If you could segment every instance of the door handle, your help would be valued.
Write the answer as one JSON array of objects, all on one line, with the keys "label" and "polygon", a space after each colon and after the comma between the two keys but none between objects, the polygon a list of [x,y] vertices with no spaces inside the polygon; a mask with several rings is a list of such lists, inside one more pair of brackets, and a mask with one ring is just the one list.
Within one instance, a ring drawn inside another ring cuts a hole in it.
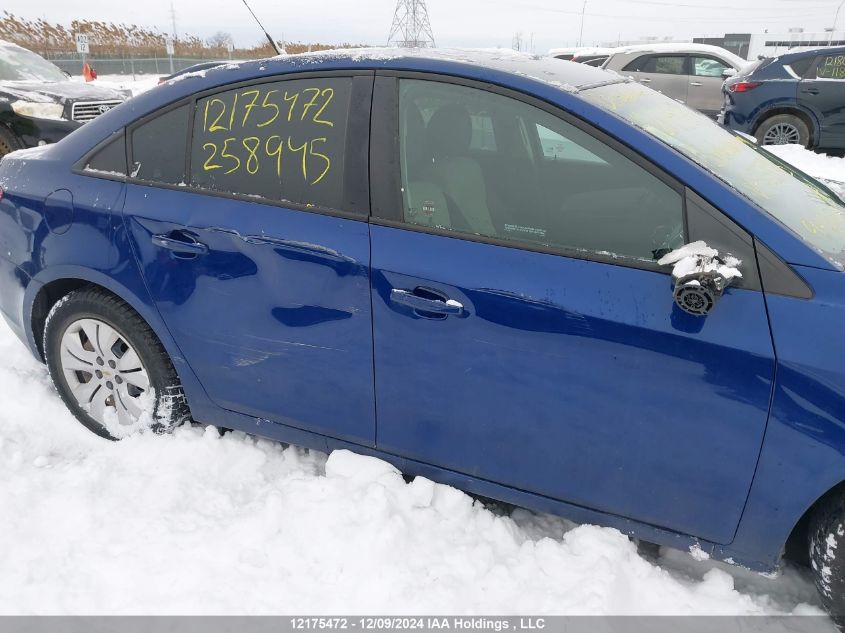
[{"label": "door handle", "polygon": [[807,89],[802,89],[802,92],[808,94],[814,95],[818,95],[820,91],[818,90],[820,89],[810,88],[805,88]]},{"label": "door handle", "polygon": [[190,235],[181,231],[174,231],[166,235],[153,235],[151,238],[152,243],[157,246],[181,255],[205,255],[208,251],[208,247],[195,239]]},{"label": "door handle", "polygon": [[643,78],[639,80],[643,83],[651,83],[652,80],[648,78]]},{"label": "door handle", "polygon": [[692,86],[699,87],[703,85],[702,83],[698,82],[690,82],[690,86]]},{"label": "door handle", "polygon": [[[463,304],[451,299],[434,299],[418,295],[413,291],[398,289],[391,289],[390,296],[390,300],[394,303],[408,306],[416,310],[424,312],[447,315],[461,315],[464,309]],[[427,291],[432,295],[431,291]]]}]

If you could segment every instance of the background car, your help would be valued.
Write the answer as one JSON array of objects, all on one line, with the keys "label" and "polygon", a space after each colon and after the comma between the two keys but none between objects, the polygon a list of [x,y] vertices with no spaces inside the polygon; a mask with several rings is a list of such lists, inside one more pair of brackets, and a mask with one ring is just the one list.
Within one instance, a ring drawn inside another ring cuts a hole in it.
[{"label": "background car", "polygon": [[86,122],[126,101],[127,94],[91,83],[73,80],[56,66],[35,53],[9,42],[0,41],[0,157],[16,149],[56,142]]},{"label": "background car", "polygon": [[208,61],[197,63],[168,75],[160,77],[158,83],[161,84],[167,81],[188,73],[196,72],[209,69],[230,62],[224,61]]},{"label": "background car", "polygon": [[582,47],[563,47],[561,48],[554,48],[549,50],[548,56],[567,61],[571,60],[577,51],[581,50]]},{"label": "background car", "polygon": [[614,48],[602,48],[597,47],[591,48],[579,49],[573,56],[571,61],[597,67],[601,67],[616,49]]},{"label": "background car", "polygon": [[845,341],[840,334],[845,305],[845,206],[829,190],[742,137],[655,91],[590,66],[495,52],[371,50],[256,60],[166,83],[105,114],[57,144],[0,159],[0,315],[48,368],[60,397],[81,423],[104,438],[117,439],[142,429],[169,430],[187,418],[327,451],[343,448],[381,457],[405,472],[583,522],[613,526],[631,535],[765,571],[775,569],[788,543],[810,556],[828,608],[845,612],[845,557],[828,555],[845,547],[840,527],[845,518]]},{"label": "background car", "polygon": [[724,83],[724,108],[720,120],[732,129],[755,136],[762,145],[799,144],[805,147],[845,150],[845,47],[835,47],[784,54],[778,57],[758,60]]},{"label": "background car", "polygon": [[749,62],[722,48],[701,44],[655,44],[619,48],[610,55],[603,67],[634,79],[714,118],[719,114],[723,104],[722,85],[726,76],[734,74]]}]

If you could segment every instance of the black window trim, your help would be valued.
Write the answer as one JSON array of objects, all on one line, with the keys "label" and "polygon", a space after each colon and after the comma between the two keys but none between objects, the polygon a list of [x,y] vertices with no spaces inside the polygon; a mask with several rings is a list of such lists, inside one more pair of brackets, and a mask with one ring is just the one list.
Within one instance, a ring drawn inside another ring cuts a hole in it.
[{"label": "black window trim", "polygon": [[[350,69],[344,70],[296,72],[251,79],[206,89],[161,107],[135,120],[124,128],[127,157],[127,175],[123,177],[87,171],[83,169],[73,171],[82,175],[118,180],[131,184],[173,190],[301,211],[360,221],[367,221],[370,209],[369,166],[366,157],[368,151],[373,89],[375,70]],[[350,107],[354,104],[356,87],[366,93],[357,95],[368,105],[358,121],[349,120],[347,127],[347,141],[351,136],[360,143],[347,144],[346,164],[350,151],[360,151],[359,160],[351,159],[347,162],[355,169],[362,170],[351,177],[344,175],[344,190],[349,180],[358,181],[363,191],[359,191],[361,209],[356,211],[332,208],[281,200],[271,200],[246,194],[216,191],[195,186],[190,183],[190,159],[194,117],[198,100],[208,96],[246,87],[291,80],[302,80],[332,77],[348,77],[353,79]],[[132,177],[132,133],[135,129],[156,118],[185,105],[189,105],[186,146],[185,167],[185,185],[158,182]],[[372,81],[354,83],[356,77],[368,78]],[[93,154],[105,141],[96,146],[86,157]],[[76,165],[84,164],[85,158]]]},{"label": "black window trim", "polygon": [[689,235],[686,186],[630,147],[578,117],[556,105],[500,85],[447,74],[407,71],[379,70],[376,75],[372,112],[373,119],[370,160],[371,224],[407,230],[526,251],[656,272],[668,275],[672,272],[654,262],[622,256],[614,256],[584,249],[547,246],[411,224],[404,221],[399,160],[399,79],[416,79],[458,85],[482,90],[513,99],[542,110],[585,132],[627,158],[675,191],[681,200],[685,236]]}]

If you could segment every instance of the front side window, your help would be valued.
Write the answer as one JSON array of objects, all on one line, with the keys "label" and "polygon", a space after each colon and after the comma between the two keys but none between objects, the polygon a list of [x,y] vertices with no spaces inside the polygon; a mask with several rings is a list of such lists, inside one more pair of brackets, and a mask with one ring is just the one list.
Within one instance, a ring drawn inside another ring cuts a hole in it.
[{"label": "front side window", "polygon": [[816,67],[816,78],[821,79],[838,80],[845,81],[845,54],[837,55],[823,55],[819,57]]},{"label": "front side window", "polygon": [[627,71],[659,74],[680,75],[688,74],[685,67],[686,57],[681,55],[676,55],[658,56],[643,56],[626,66],[624,70]]},{"label": "front side window", "polygon": [[183,184],[185,180],[185,162],[189,109],[188,104],[170,110],[151,119],[134,128],[131,133],[132,160],[130,176],[145,181],[169,184]]},{"label": "front side window", "polygon": [[618,83],[582,91],[582,96],[594,104],[614,113],[670,146],[718,177],[794,232],[815,250],[822,252],[833,262],[845,267],[845,203],[820,183],[739,135],[733,134],[706,117],[644,86],[628,83]]},{"label": "front side window", "polygon": [[732,67],[721,61],[711,57],[706,57],[692,56],[692,75],[700,77],[716,77],[721,78],[724,72]]},{"label": "front side window", "polygon": [[[684,243],[681,195],[651,173],[586,132],[535,106],[479,89],[422,80],[400,80],[400,155],[405,223],[504,241],[520,245],[586,252],[649,261]],[[478,145],[476,120],[485,119],[495,134],[495,144]]]},{"label": "front side window", "polygon": [[191,185],[211,190],[255,196],[274,201],[285,201],[309,206],[338,208],[342,205],[347,123],[352,83],[352,78],[316,78],[265,83],[220,93],[198,100],[195,113],[191,149]]}]

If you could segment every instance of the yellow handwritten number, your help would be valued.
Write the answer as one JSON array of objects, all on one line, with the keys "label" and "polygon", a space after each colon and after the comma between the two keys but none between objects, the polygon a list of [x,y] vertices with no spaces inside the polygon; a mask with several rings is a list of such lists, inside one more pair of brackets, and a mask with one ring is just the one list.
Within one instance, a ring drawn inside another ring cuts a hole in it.
[{"label": "yellow handwritten number", "polygon": [[245,127],[248,119],[250,115],[252,109],[255,107],[260,95],[260,90],[250,90],[243,92],[241,96],[245,97],[247,95],[254,95],[252,100],[244,106],[245,112],[242,121],[242,127]]},{"label": "yellow handwritten number", "polygon": [[220,130],[226,130],[230,129],[220,125],[220,121],[226,113],[226,105],[221,99],[217,98],[212,98],[209,103],[207,107],[213,106],[215,103],[220,105],[221,109],[217,116],[214,120],[211,125],[208,129],[208,131],[212,132]]},{"label": "yellow handwritten number", "polygon": [[283,98],[285,102],[292,101],[289,111],[287,120],[291,122],[292,115],[299,97],[299,93],[295,93],[289,96],[286,90]]},{"label": "yellow handwritten number", "polygon": [[321,96],[328,96],[326,100],[322,105],[315,115],[313,119],[314,123],[324,124],[333,127],[333,121],[324,120],[319,118],[323,113],[326,108],[332,100],[334,95],[334,91],[333,88],[326,88],[321,91]]},{"label": "yellow handwritten number", "polygon": [[213,164],[212,162],[216,155],[217,151],[217,147],[215,143],[208,142],[203,145],[203,150],[210,148],[212,151],[210,156],[208,157],[203,166],[204,171],[209,171],[223,167],[218,164]]},{"label": "yellow handwritten number", "polygon": [[302,169],[303,179],[307,180],[307,156],[308,142],[303,143],[300,147],[293,147],[291,143],[291,137],[289,136],[287,141],[289,150],[295,152],[302,151]]},{"label": "yellow handwritten number", "polygon": [[253,175],[257,173],[259,169],[259,160],[257,155],[257,151],[261,144],[260,138],[254,136],[243,138],[242,144],[249,154],[246,161],[246,168],[248,173]]},{"label": "yellow handwritten number", "polygon": [[266,93],[262,102],[262,109],[271,108],[275,110],[275,114],[268,120],[263,123],[258,124],[257,127],[264,127],[274,122],[278,117],[280,113],[280,110],[278,105],[274,103],[268,103],[268,99],[271,94],[278,92],[278,90],[271,90]]},{"label": "yellow handwritten number", "polygon": [[[270,157],[276,156],[277,172],[277,176],[281,177],[281,172],[282,154],[284,146],[284,142],[279,135],[272,135],[265,141],[265,152]],[[277,144],[276,149],[271,149],[271,142],[273,139],[277,139]]]},{"label": "yellow handwritten number", "polygon": [[239,158],[235,155],[228,152],[228,145],[231,141],[235,141],[237,139],[234,137],[230,137],[225,139],[223,147],[221,151],[221,157],[226,158],[234,159],[235,163],[233,167],[223,173],[228,174],[235,172],[241,167],[241,162]]},{"label": "yellow handwritten number", "polygon": [[309,184],[314,185],[320,182],[324,178],[331,168],[331,160],[327,155],[314,151],[314,144],[318,142],[323,143],[328,142],[326,137],[314,138],[310,143],[309,151],[309,155],[324,159],[325,167],[322,173],[312,182]]}]

